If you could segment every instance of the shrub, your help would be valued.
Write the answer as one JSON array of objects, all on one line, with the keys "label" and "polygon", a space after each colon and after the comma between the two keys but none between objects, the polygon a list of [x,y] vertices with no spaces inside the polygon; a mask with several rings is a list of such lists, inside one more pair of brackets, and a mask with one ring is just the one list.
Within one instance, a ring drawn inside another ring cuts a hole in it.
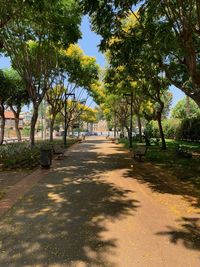
[{"label": "shrub", "polygon": [[200,117],[196,117],[198,118],[187,118],[182,121],[178,130],[177,137],[177,139],[183,140],[200,141]]},{"label": "shrub", "polygon": [[144,132],[147,137],[150,138],[158,138],[159,136],[159,130],[158,125],[156,121],[151,121],[146,124]]},{"label": "shrub", "polygon": [[[4,168],[10,168],[8,169],[19,168],[32,168],[38,165],[39,165],[40,148],[46,146],[47,146],[53,150],[53,146],[56,144],[63,145],[63,141],[61,140],[56,140],[52,142],[46,141],[37,141],[34,147],[33,147],[28,143],[30,142],[6,144],[1,146],[0,147],[0,164],[3,164]],[[70,139],[69,138],[68,143],[69,146],[78,141],[74,139]]]}]

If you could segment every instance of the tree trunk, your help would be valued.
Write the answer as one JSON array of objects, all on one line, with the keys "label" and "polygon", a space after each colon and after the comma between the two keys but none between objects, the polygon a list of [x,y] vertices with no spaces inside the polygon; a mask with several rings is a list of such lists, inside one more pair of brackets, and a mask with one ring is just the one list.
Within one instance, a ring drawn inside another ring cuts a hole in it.
[{"label": "tree trunk", "polygon": [[5,113],[4,115],[5,109],[3,103],[1,103],[0,106],[0,114],[1,118],[0,127],[0,145],[2,145],[4,140],[5,124]]},{"label": "tree trunk", "polygon": [[5,126],[5,120],[4,111],[1,115],[1,119],[0,132],[0,145],[2,145],[4,140],[4,136]]},{"label": "tree trunk", "polygon": [[157,120],[159,128],[160,135],[162,142],[162,149],[165,150],[166,150],[166,145],[163,129],[161,119],[162,117],[160,112],[158,115],[157,113]]},{"label": "tree trunk", "polygon": [[126,129],[128,134],[128,138],[130,138],[130,130],[128,126],[125,126]]},{"label": "tree trunk", "polygon": [[19,117],[17,118],[15,118],[15,129],[18,141],[20,142],[22,140],[21,135],[21,133],[19,127]]},{"label": "tree trunk", "polygon": [[139,133],[139,141],[142,142],[142,130],[141,119],[139,114],[137,114],[137,118]]},{"label": "tree trunk", "polygon": [[30,141],[32,146],[36,145],[35,144],[35,128],[38,116],[38,111],[39,105],[34,105],[33,103],[33,114],[31,119],[31,123],[30,136]]},{"label": "tree trunk", "polygon": [[15,111],[13,107],[11,105],[10,107],[14,115],[15,121],[15,129],[17,138],[19,142],[22,140],[21,137],[21,133],[19,128],[19,124],[20,118],[19,120],[20,113],[19,109],[18,111]]},{"label": "tree trunk", "polygon": [[50,122],[50,140],[52,143],[53,139],[53,134],[54,128],[55,116],[52,116],[52,118]]},{"label": "tree trunk", "polygon": [[116,110],[114,113],[114,138],[116,138]]}]

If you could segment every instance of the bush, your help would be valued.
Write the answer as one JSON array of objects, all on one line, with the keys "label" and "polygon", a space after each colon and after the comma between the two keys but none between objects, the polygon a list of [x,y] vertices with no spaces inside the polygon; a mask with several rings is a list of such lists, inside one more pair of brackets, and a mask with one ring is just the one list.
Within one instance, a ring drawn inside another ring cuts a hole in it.
[{"label": "bush", "polygon": [[151,121],[146,124],[144,132],[145,136],[149,138],[149,139],[152,138],[159,138],[160,134],[159,136],[159,130],[158,126],[157,121]]},{"label": "bush", "polygon": [[[177,134],[179,130],[180,122],[180,120],[178,119],[167,119],[162,121],[163,130],[164,132],[165,138],[169,139],[173,139],[177,138]],[[160,136],[159,129],[157,121],[152,121],[148,123],[147,122],[145,129],[145,135],[149,138],[159,138]]]},{"label": "bush", "polygon": [[[170,139],[182,140],[195,141],[200,141],[200,117],[196,118],[187,118],[181,121],[182,120],[176,119],[167,119],[162,122],[165,138]],[[145,135],[149,138],[158,138],[159,136],[159,129],[156,121],[150,121],[152,122],[147,123],[144,131]]]},{"label": "bush", "polygon": [[199,141],[200,141],[200,117],[196,117],[198,118],[187,118],[182,121],[178,130],[177,137],[177,139],[182,140]]},{"label": "bush", "polygon": [[37,146],[36,145],[33,149],[28,142],[24,143],[16,143],[4,145],[3,144],[0,148],[0,163],[6,168],[13,168],[22,166],[27,163],[31,167],[36,164],[36,166],[39,162],[39,150]]},{"label": "bush", "polygon": [[[61,140],[56,140],[52,142],[46,141],[37,141],[34,147],[31,146],[29,142],[7,144],[0,146],[0,164],[3,164],[3,168],[9,169],[22,168],[32,168],[38,165],[39,165],[40,148],[46,146],[47,146],[53,150],[53,145],[58,144],[64,147],[63,141]],[[74,139],[70,139],[69,138],[68,143],[69,146],[78,141]]]},{"label": "bush", "polygon": [[26,126],[21,130],[22,137],[23,136],[29,136],[30,132],[30,127]]}]

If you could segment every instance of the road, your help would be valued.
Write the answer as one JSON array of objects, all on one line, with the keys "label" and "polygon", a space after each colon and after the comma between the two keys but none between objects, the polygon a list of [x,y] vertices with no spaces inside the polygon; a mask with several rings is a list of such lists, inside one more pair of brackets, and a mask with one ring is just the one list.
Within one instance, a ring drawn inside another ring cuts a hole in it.
[{"label": "road", "polygon": [[138,163],[141,170],[146,163],[132,162],[129,154],[119,145],[113,144],[102,137],[89,138],[84,143],[75,145],[70,154],[62,161],[58,162],[50,172],[41,180],[0,219],[0,267],[23,267],[28,266],[33,267],[60,267],[64,266],[75,267],[99,266],[112,267],[200,267],[199,211],[191,207],[189,203],[181,196],[160,190],[152,189],[150,180],[146,181],[138,171]]}]

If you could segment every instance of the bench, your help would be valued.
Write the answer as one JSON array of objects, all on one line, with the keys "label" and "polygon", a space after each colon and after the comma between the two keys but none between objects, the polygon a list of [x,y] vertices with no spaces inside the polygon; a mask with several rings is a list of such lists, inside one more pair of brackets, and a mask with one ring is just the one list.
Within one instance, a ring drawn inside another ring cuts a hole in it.
[{"label": "bench", "polygon": [[57,155],[57,159],[62,159],[64,156],[65,149],[60,145],[59,144],[55,144],[53,147],[53,151],[55,155],[56,154]]},{"label": "bench", "polygon": [[160,141],[160,139],[158,138],[154,139],[153,137],[150,141],[155,145],[159,145]]},{"label": "bench", "polygon": [[85,136],[83,135],[79,137],[78,138],[78,142],[81,143],[85,140]]},{"label": "bench", "polygon": [[192,153],[183,147],[184,146],[179,145],[177,146],[175,151],[177,156],[185,158],[192,158]]},{"label": "bench", "polygon": [[117,138],[110,138],[111,142],[114,143],[115,143]]},{"label": "bench", "polygon": [[134,149],[133,150],[133,157],[135,160],[138,156],[139,161],[141,161],[142,157],[145,156],[147,149],[148,148],[144,145],[139,145]]}]

